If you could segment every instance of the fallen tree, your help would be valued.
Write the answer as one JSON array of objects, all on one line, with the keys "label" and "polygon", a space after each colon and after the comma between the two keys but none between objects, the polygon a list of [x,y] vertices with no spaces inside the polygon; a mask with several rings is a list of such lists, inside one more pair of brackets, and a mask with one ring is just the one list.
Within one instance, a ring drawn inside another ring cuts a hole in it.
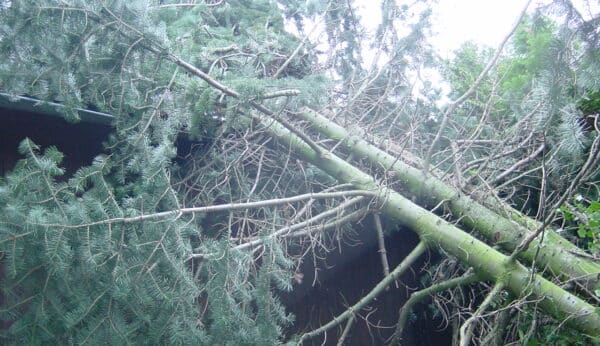
[{"label": "fallen tree", "polygon": [[[377,167],[394,172],[405,190],[403,192],[425,207],[431,208],[447,203],[454,217],[466,226],[485,237],[494,244],[499,245],[509,251],[514,251],[530,234],[544,230],[547,234],[540,243],[538,237],[519,255],[531,263],[538,261],[540,268],[549,268],[554,276],[564,276],[569,280],[575,280],[581,282],[590,289],[596,289],[600,281],[600,264],[593,260],[581,256],[581,250],[558,235],[551,229],[546,230],[540,223],[538,229],[530,230],[524,225],[537,225],[534,221],[520,215],[521,224],[490,210],[467,195],[451,187],[435,177],[405,163],[399,158],[388,154],[356,135],[352,135],[345,129],[312,110],[306,110],[296,114],[302,119],[307,121],[320,133],[341,143],[360,159],[368,159]],[[190,64],[175,56],[169,58],[193,74],[201,78],[218,90],[231,97],[240,98],[240,93],[215,80]],[[299,137],[319,155],[328,155],[328,150],[318,146],[308,136],[280,117],[276,117],[278,121]],[[275,113],[255,101],[251,101],[251,105],[257,110],[268,116],[274,117]],[[315,162],[310,162],[318,167]]]},{"label": "fallen tree", "polygon": [[[514,251],[527,236],[543,226],[523,216],[521,224],[513,220],[487,208],[463,192],[457,190],[431,174],[425,174],[420,170],[409,165],[356,135],[352,135],[345,129],[312,110],[306,110],[297,114],[298,117],[309,122],[316,131],[343,144],[355,157],[368,160],[381,169],[393,172],[401,184],[402,193],[413,198],[426,208],[432,208],[438,205],[447,205],[455,219],[467,228],[476,232],[492,243],[500,246],[507,251]],[[522,254],[522,258],[531,263],[537,261],[540,268],[549,268],[553,276],[564,276],[569,280],[576,280],[592,290],[598,289],[600,268],[599,263],[581,255],[580,249],[557,234],[552,228],[544,228],[545,236],[536,238]],[[538,226],[533,229],[527,228],[526,225]]]},{"label": "fallen tree", "polygon": [[[562,323],[593,337],[600,337],[600,317],[594,305],[578,296],[579,292],[542,278],[547,269],[553,277],[584,283],[585,288],[597,288],[600,265],[544,225],[540,227],[525,217],[514,223],[500,211],[483,205],[439,179],[405,163],[304,106],[334,106],[338,99],[323,101],[325,86],[314,74],[310,51],[301,54],[304,43],[285,33],[283,21],[272,3],[225,2],[150,4],[144,1],[102,2],[13,1],[2,10],[1,52],[2,92],[45,100],[68,116],[75,117],[87,106],[112,114],[115,135],[107,142],[107,153],[65,180],[59,151],[51,148],[43,152],[32,141],[23,141],[19,151],[26,157],[0,185],[0,208],[3,216],[0,243],[9,275],[3,287],[2,319],[18,320],[5,335],[7,339],[45,342],[102,340],[108,343],[148,342],[273,344],[282,341],[283,327],[292,322],[272,291],[290,289],[294,261],[303,261],[288,253],[288,240],[306,254],[321,246],[319,241],[295,242],[354,221],[371,211],[382,211],[393,223],[405,225],[418,234],[423,243],[417,248],[419,254],[427,247],[459,260],[462,272],[473,268],[479,281],[490,281],[494,287],[472,317],[461,321],[461,343],[472,340],[474,322],[485,312],[495,294],[508,289],[516,303],[534,311],[538,308]],[[383,73],[363,74],[360,63],[340,54],[337,67],[344,80],[334,82],[344,90],[357,89],[339,113],[360,113],[354,125],[360,126],[372,99],[362,100]],[[331,2],[323,13],[333,33],[352,27],[338,22],[352,17],[345,3]],[[406,264],[390,274],[356,308],[362,308],[406,268]],[[178,137],[193,139],[189,152],[178,158]],[[394,18],[381,30],[381,47],[394,34]],[[323,193],[339,183],[361,190]],[[313,133],[295,119],[286,120],[286,114],[296,114],[311,125]],[[451,210],[446,219],[430,211],[438,205]],[[454,225],[452,221],[487,239],[487,244]],[[341,159],[336,152],[340,146],[356,161]],[[393,173],[394,181],[374,177],[380,171]],[[342,316],[352,320],[361,311],[350,310]],[[388,85],[398,84],[402,80],[396,76],[383,81]],[[41,30],[51,34],[55,44],[49,46]],[[434,151],[433,144],[426,152],[427,167]],[[367,196],[375,196],[376,204],[363,205]],[[355,89],[354,78],[367,80]],[[390,120],[396,113],[382,106]],[[432,143],[439,142],[441,128]],[[373,167],[367,174],[365,161]],[[336,199],[361,196],[341,202]]]},{"label": "fallen tree", "polygon": [[484,279],[488,279],[508,289],[518,297],[527,297],[537,303],[545,311],[558,318],[570,316],[566,321],[579,330],[594,336],[600,335],[600,316],[594,307],[531,271],[526,267],[493,249],[488,245],[412,202],[398,193],[379,183],[373,178],[331,153],[323,155],[315,151],[299,138],[274,121],[262,120],[264,128],[292,149],[296,155],[320,168],[340,181],[368,191],[377,191],[382,211],[417,233],[423,241],[431,246],[438,246],[448,253],[474,269]]}]

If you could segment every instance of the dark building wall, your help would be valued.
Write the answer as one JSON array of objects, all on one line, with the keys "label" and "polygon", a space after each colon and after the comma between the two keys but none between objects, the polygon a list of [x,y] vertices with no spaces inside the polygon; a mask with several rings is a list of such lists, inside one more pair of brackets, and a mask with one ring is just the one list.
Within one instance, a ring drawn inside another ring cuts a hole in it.
[{"label": "dark building wall", "polygon": [[83,165],[91,163],[94,157],[103,151],[102,144],[112,129],[108,126],[85,123],[70,123],[59,117],[5,109],[0,108],[0,175],[4,175],[13,168],[15,163],[21,158],[18,152],[18,144],[27,137],[43,148],[53,145],[66,155],[63,164],[67,171],[72,172]]},{"label": "dark building wall", "polygon": [[[295,324],[287,331],[290,335],[311,331],[328,322],[356,303],[373,289],[383,278],[382,265],[376,239],[374,226],[369,216],[359,224],[354,225],[356,245],[343,245],[341,250],[335,249],[316,261],[316,268],[310,256],[305,257],[306,262],[300,269],[305,276],[301,285],[295,285],[294,291],[283,295],[283,301],[296,318]],[[345,345],[384,345],[392,335],[399,315],[399,311],[414,290],[420,288],[421,270],[426,265],[436,260],[437,254],[430,253],[420,258],[400,279],[397,286],[393,284],[360,312],[360,317],[356,318],[352,328],[346,339]],[[409,322],[403,336],[403,345],[450,345],[451,330],[440,328],[444,321],[432,319],[422,319],[421,309],[427,309],[427,303],[415,306],[417,319]],[[391,272],[418,243],[418,237],[407,229],[399,228],[386,236],[386,248]],[[345,323],[339,327],[328,331],[326,335],[317,336],[307,344],[314,345],[336,345]],[[313,285],[315,271],[319,273],[315,285]],[[387,226],[395,229],[394,225]]]}]

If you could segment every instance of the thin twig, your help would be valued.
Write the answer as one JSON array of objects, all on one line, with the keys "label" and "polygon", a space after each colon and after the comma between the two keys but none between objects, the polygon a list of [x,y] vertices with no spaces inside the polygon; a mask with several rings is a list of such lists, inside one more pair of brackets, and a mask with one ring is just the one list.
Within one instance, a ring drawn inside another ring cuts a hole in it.
[{"label": "thin twig", "polygon": [[[600,153],[600,135],[598,135],[592,144],[588,158],[583,166],[573,180],[567,189],[553,206],[550,210],[552,211],[559,207],[572,197],[573,194],[583,177],[587,174],[589,170],[594,169],[593,164],[597,159],[597,158]],[[519,254],[527,250],[532,241],[540,234],[541,234],[552,221],[554,217],[554,213],[550,212],[535,232],[529,234],[513,252],[510,256],[510,260],[514,260]]]},{"label": "thin twig", "polygon": [[[362,201],[365,198],[361,196],[349,200],[332,209],[319,214],[302,222],[282,228],[270,234],[265,238],[262,237],[253,239],[249,241],[236,246],[232,249],[240,251],[250,248],[254,248],[263,244],[266,239],[272,239],[277,237],[281,237],[289,235],[292,236],[297,236],[300,234],[294,233],[297,230],[304,228],[321,221],[328,217],[337,215],[342,213],[353,205]],[[212,254],[192,254],[189,258],[210,258]],[[322,226],[323,229],[332,227],[330,224],[326,224]],[[339,223],[343,223],[342,218],[338,218]],[[311,228],[307,231],[313,231]],[[306,232],[306,230],[302,230],[302,232]],[[347,215],[349,216],[354,215],[353,214]]]},{"label": "thin twig", "polygon": [[335,327],[356,314],[380,294],[381,294],[390,283],[398,278],[403,273],[424,253],[428,246],[424,242],[420,242],[396,268],[387,276],[376,285],[368,294],[363,297],[354,305],[350,307],[343,313],[333,318],[333,320],[317,329],[302,335],[298,343],[300,344]]},{"label": "thin twig", "polygon": [[532,161],[541,153],[542,153],[545,148],[545,143],[542,143],[537,149],[528,156],[519,161],[514,164],[509,168],[497,176],[491,183],[492,186],[503,180],[507,176],[512,173],[520,167]]},{"label": "thin twig", "polygon": [[435,137],[430,146],[425,156],[424,161],[423,172],[428,173],[431,157],[435,148],[443,133],[448,123],[448,121],[453,112],[469,98],[475,91],[479,85],[487,75],[490,70],[494,67],[496,62],[501,54],[505,45],[516,30],[525,14],[532,0],[529,0],[524,7],[509,33],[504,38],[500,44],[494,56],[488,63],[484,69],[466,92],[455,101],[450,104],[444,113],[442,122]]},{"label": "thin twig", "polygon": [[475,274],[473,270],[469,270],[460,277],[452,279],[435,284],[416,292],[412,293],[410,297],[401,308],[400,314],[392,340],[389,344],[397,344],[401,341],[404,328],[414,305],[426,298],[443,291],[460,286],[465,286],[478,281],[479,277]]},{"label": "thin twig", "polygon": [[474,322],[479,318],[480,318],[485,311],[504,287],[504,284],[500,282],[497,282],[481,304],[471,317],[468,318],[463,324],[460,329],[460,346],[468,346],[471,340],[474,328]]},{"label": "thin twig", "polygon": [[[382,226],[380,217],[378,213],[374,213],[373,215],[376,232],[377,236],[378,244],[378,252],[379,252],[383,270],[383,275],[384,277],[389,275],[389,265],[387,257],[387,252],[385,246],[385,240]],[[400,287],[399,286],[397,281],[395,281],[396,288]]]}]

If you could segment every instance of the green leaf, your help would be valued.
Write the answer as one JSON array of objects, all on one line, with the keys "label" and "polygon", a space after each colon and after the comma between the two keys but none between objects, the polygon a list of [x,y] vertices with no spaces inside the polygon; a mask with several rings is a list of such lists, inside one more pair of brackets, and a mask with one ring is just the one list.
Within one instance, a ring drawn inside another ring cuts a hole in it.
[{"label": "green leaf", "polygon": [[587,212],[590,213],[597,211],[600,211],[600,202],[598,201],[592,201],[587,209]]}]

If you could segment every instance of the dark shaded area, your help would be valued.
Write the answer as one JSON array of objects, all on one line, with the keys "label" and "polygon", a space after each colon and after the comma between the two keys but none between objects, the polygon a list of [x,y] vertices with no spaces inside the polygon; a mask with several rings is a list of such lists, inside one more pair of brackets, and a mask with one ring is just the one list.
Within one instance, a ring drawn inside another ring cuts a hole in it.
[{"label": "dark shaded area", "polygon": [[[354,304],[371,291],[383,277],[382,266],[376,240],[375,230],[370,216],[359,225],[354,225],[357,233],[355,240],[361,243],[353,246],[343,244],[341,252],[336,249],[317,262],[318,280],[313,288],[315,266],[311,258],[307,258],[300,270],[305,275],[301,285],[296,285],[293,292],[282,294],[282,299],[289,311],[295,315],[297,321],[287,332],[289,336],[315,329],[328,322]],[[361,318],[356,319],[350,333],[346,338],[345,345],[384,345],[393,334],[399,311],[412,291],[420,288],[420,269],[438,257],[436,253],[427,253],[408,271],[400,278],[398,289],[394,284],[361,312]],[[450,345],[451,330],[438,330],[443,321],[434,319],[428,320],[418,318],[405,328],[403,345]],[[415,233],[401,228],[392,232],[386,236],[386,247],[391,272],[418,243],[418,238]],[[308,344],[319,345],[336,345],[344,327],[344,323],[339,327],[328,331],[325,342],[324,335],[315,338]],[[427,309],[427,304],[420,304],[415,309]],[[415,311],[416,316],[424,316],[420,311]],[[387,225],[393,229],[394,225]]]},{"label": "dark shaded area", "polygon": [[67,174],[74,172],[81,166],[90,164],[95,156],[103,152],[102,143],[113,129],[109,126],[79,122],[80,123],[70,123],[59,117],[0,108],[0,175],[4,175],[13,168],[15,163],[23,157],[18,153],[18,144],[27,137],[44,149],[49,146],[56,146],[64,155],[63,167],[67,170]]}]

